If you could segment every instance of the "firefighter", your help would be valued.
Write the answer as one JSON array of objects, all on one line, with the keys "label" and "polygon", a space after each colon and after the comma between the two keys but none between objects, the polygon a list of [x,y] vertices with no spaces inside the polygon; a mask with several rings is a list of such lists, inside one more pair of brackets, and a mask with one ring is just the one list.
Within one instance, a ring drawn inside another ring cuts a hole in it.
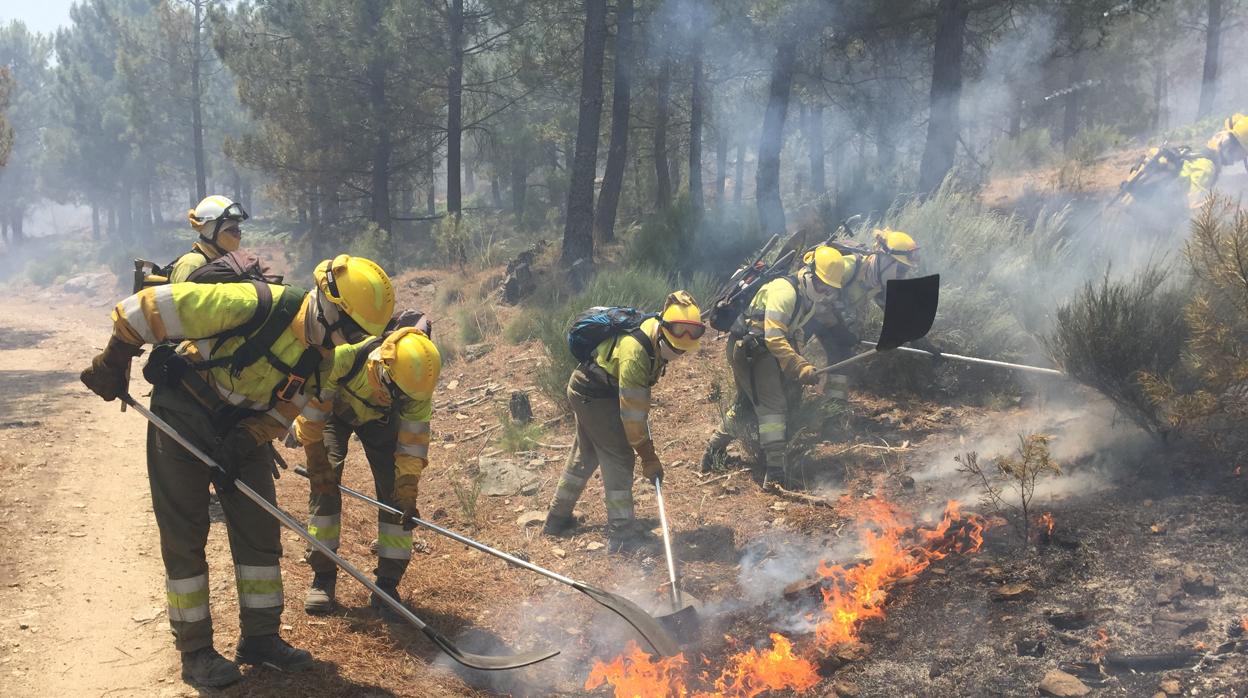
[{"label": "firefighter", "polygon": [[652,548],[654,541],[648,531],[640,531],[635,523],[632,490],[635,456],[641,459],[642,474],[648,482],[663,475],[663,467],[656,452],[648,424],[651,389],[663,374],[667,363],[698,348],[706,328],[700,318],[700,311],[693,297],[683,290],[669,295],[659,316],[644,320],[637,330],[605,339],[594,349],[592,358],[573,371],[566,390],[576,424],[574,442],[545,521],[543,533],[555,536],[567,535],[576,525],[573,510],[594,470],[601,466],[607,518],[608,551],[627,554]]},{"label": "firefighter", "polygon": [[[221,470],[212,470],[154,426],[148,429],[147,467],[165,567],[169,620],[181,658],[183,679],[199,686],[220,687],[241,679],[237,664],[262,664],[288,671],[304,670],[313,664],[309,652],[292,647],[278,636],[283,600],[280,566],[281,547],[278,522],[236,490],[238,479],[273,502],[273,452],[268,441],[286,432],[330,368],[329,352],[356,337],[380,332],[393,311],[393,289],[385,271],[369,260],[341,255],[317,266],[313,291],[256,282],[219,284],[171,284],[145,289],[121,301],[112,312],[114,328],[106,348],[80,376],[85,385],[108,402],[128,392],[127,366],[146,344],[155,345],[143,374],[155,385],[150,409],[220,464]],[[225,515],[239,599],[241,632],[233,663],[214,650],[205,547],[209,530],[209,481],[215,486]]]},{"label": "firefighter", "polygon": [[194,270],[228,253],[240,248],[242,233],[240,224],[250,218],[241,205],[222,195],[213,195],[205,198],[193,209],[187,212],[191,226],[198,234],[198,239],[192,246],[191,250],[176,260],[169,275],[169,283],[184,282]]},{"label": "firefighter", "polygon": [[[341,522],[341,494],[339,488],[350,435],[359,437],[372,472],[378,500],[405,512],[403,518],[379,511],[376,578],[378,587],[398,600],[397,587],[412,557],[411,516],[418,516],[417,499],[419,478],[428,461],[433,392],[440,374],[441,358],[437,348],[424,331],[406,326],[383,336],[335,348],[334,369],[319,399],[313,398],[296,423],[296,435],[305,448],[310,485],[310,532],[333,550],[338,548]],[[304,603],[306,613],[325,614],[334,608],[337,566],[322,554],[312,549],[306,557],[315,574]],[[389,619],[394,619],[393,611],[374,596],[369,604]]]},{"label": "firefighter", "polygon": [[774,279],[762,286],[732,328],[727,348],[727,356],[737,390],[737,399],[727,412],[723,423],[713,435],[702,458],[701,469],[708,470],[725,457],[727,445],[747,426],[757,424],[758,441],[763,451],[764,484],[774,482],[790,487],[805,485],[797,469],[786,463],[788,416],[799,405],[802,385],[814,385],[821,380],[814,365],[800,354],[797,348],[804,336],[820,327],[826,329],[841,310],[838,304],[847,261],[839,251],[823,244],[804,256],[803,265],[795,274]]},{"label": "firefighter", "polygon": [[1128,178],[1122,185],[1121,202],[1127,206],[1144,206],[1145,210],[1138,216],[1148,217],[1155,213],[1166,218],[1177,208],[1174,202],[1181,197],[1185,197],[1187,210],[1200,209],[1212,194],[1224,167],[1243,161],[1248,168],[1248,117],[1237,113],[1224,122],[1224,129],[1216,133],[1203,147],[1191,148],[1186,146],[1153,148],[1134,166]]}]

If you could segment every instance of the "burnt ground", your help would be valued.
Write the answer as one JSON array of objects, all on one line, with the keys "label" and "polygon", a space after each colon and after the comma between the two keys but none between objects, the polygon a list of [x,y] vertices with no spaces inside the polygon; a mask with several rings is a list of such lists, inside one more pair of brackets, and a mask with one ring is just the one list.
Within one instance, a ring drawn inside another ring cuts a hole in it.
[{"label": "burnt ground", "polygon": [[[852,562],[859,552],[857,527],[837,499],[884,498],[930,523],[950,497],[976,508],[977,494],[954,468],[953,455],[973,450],[985,457],[1008,452],[1021,432],[1040,431],[1053,435],[1053,454],[1066,472],[1038,489],[1034,510],[1053,512],[1056,541],[1024,547],[1007,524],[991,529],[984,552],[945,560],[891,590],[885,618],[866,622],[853,662],[822,664],[823,680],[805,696],[1033,696],[1045,672],[1105,655],[1111,658],[1223,645],[1230,623],[1248,614],[1245,580],[1246,486],[1231,465],[1159,452],[1084,391],[1042,390],[1020,402],[996,398],[940,403],[905,395],[881,396],[855,389],[849,411],[829,416],[824,439],[813,443],[810,469],[831,478],[818,503],[761,492],[736,447],[723,472],[701,477],[692,468],[717,421],[722,399],[732,394],[719,342],[711,341],[698,355],[674,364],[657,389],[651,428],[668,469],[665,492],[687,589],[704,602],[702,641],[690,648],[694,687],[706,688],[696,673],[715,672],[729,650],[765,645],[770,631],[792,636],[799,653],[811,654],[809,609],[783,600],[784,586],[812,575],[819,561]],[[618,655],[632,636],[624,624],[579,593],[429,533],[417,532],[417,551],[400,591],[418,615],[471,651],[502,652],[547,647],[563,651],[556,659],[524,670],[487,675],[458,670],[418,632],[378,621],[361,586],[340,576],[341,612],[321,619],[304,615],[301,600],[311,576],[295,534],[285,533],[286,636],[321,660],[314,671],[297,677],[250,669],[244,684],[204,695],[243,696],[297,695],[346,696],[581,695],[593,659]],[[604,514],[600,480],[592,480],[578,508],[584,522],[571,538],[550,540],[517,519],[548,504],[572,436],[556,405],[534,390],[534,370],[542,351],[534,342],[510,347],[497,338],[484,357],[448,364],[437,399],[431,465],[422,482],[422,511],[427,518],[555,570],[638,600],[651,598],[667,580],[662,557],[610,557],[601,549]],[[1199,667],[1084,677],[1094,696],[1151,696],[1171,676],[1185,695],[1248,695],[1248,655],[1229,654]],[[494,427],[514,390],[529,390],[537,421],[547,424],[534,451],[513,456],[500,451]],[[223,531],[214,525],[209,552],[218,649],[227,650],[236,638],[236,603]],[[513,458],[537,483],[508,496],[471,495],[481,456]],[[362,503],[344,505],[342,554],[367,570],[376,515]],[[417,307],[433,308],[433,293],[453,274],[434,271],[403,277],[399,294]],[[306,516],[306,484],[291,473],[278,482],[279,504],[299,517]],[[109,695],[196,695],[173,677]],[[348,460],[346,484],[370,492],[371,479],[358,446]],[[1045,613],[1088,611],[1086,628],[1057,629]],[[654,498],[640,482],[635,487],[639,515],[654,522]],[[151,526],[132,540],[145,560],[157,554]],[[1008,583],[1030,586],[1017,601],[992,600]],[[148,572],[131,593],[159,593],[159,574]],[[143,488],[141,468],[126,467],[127,487]],[[138,417],[119,417],[116,428],[142,433]],[[436,330],[454,337],[454,321],[444,316]],[[65,363],[89,361],[90,346]],[[1040,657],[1019,656],[1018,641],[1031,650]],[[284,450],[287,461],[302,462],[300,452]],[[85,459],[72,467],[87,473],[94,465]],[[499,307],[503,325],[517,311]],[[157,642],[156,657],[174,660]]]}]

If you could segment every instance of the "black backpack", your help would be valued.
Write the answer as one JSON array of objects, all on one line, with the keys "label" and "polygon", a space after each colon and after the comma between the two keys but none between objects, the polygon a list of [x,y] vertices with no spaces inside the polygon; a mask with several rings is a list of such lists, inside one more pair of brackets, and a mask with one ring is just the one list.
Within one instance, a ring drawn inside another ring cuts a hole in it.
[{"label": "black backpack", "polygon": [[[206,263],[189,274],[186,281],[198,283],[232,283],[252,281],[279,285],[283,283],[283,276],[270,274],[268,269],[256,256],[246,252],[234,251]],[[177,260],[161,266],[147,260],[135,259],[133,292],[137,292],[145,288],[167,284],[176,264]],[[192,253],[203,254],[196,248]]]}]

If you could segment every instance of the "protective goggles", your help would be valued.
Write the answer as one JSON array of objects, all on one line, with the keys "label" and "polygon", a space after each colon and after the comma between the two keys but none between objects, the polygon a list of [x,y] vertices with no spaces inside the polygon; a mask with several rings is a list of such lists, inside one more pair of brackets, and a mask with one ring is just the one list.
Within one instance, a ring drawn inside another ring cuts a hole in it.
[{"label": "protective goggles", "polygon": [[685,320],[677,320],[667,321],[665,320],[660,323],[669,333],[675,337],[693,340],[698,340],[706,333],[706,325],[699,321]]},{"label": "protective goggles", "polygon": [[392,402],[400,402],[409,398],[406,394],[393,380],[386,369],[378,372],[382,386],[387,390]]},{"label": "protective goggles", "polygon": [[248,219],[249,215],[239,203],[235,202],[226,207],[219,219],[236,221],[241,222]]}]

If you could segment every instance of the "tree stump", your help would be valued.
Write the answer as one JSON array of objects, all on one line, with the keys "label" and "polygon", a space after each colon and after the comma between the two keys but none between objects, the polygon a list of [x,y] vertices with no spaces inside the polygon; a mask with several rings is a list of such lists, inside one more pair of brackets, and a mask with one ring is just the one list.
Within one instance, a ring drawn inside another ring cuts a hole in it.
[{"label": "tree stump", "polygon": [[510,397],[509,406],[509,410],[512,421],[521,424],[527,424],[532,421],[533,415],[531,404],[528,394],[523,391],[513,391]]}]

